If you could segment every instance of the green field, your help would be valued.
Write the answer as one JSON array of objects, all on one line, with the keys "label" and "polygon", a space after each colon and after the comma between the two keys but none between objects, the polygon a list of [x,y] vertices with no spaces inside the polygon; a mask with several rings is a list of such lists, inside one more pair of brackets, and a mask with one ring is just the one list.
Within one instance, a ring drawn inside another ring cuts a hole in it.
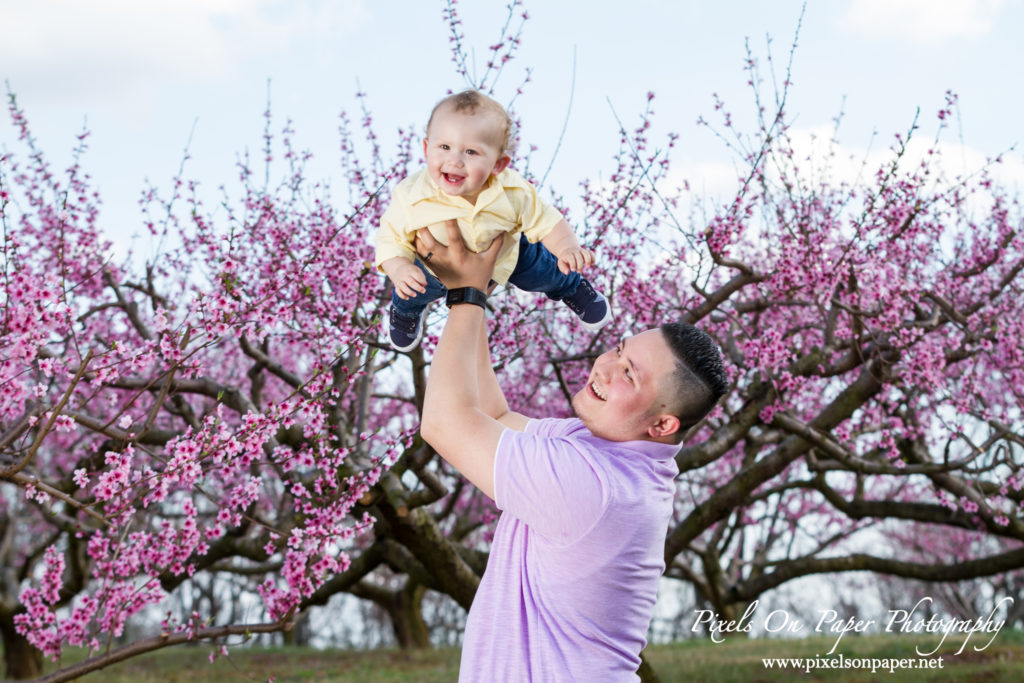
[{"label": "green field", "polygon": [[[266,681],[272,678],[277,683],[322,683],[340,681],[356,683],[447,682],[456,680],[459,652],[455,648],[414,653],[388,650],[356,652],[322,651],[303,649],[258,650],[239,648],[210,664],[208,646],[170,648],[130,660],[79,679],[93,683],[130,683]],[[767,669],[761,659],[767,657],[825,657],[833,641],[820,638],[798,640],[734,639],[718,645],[704,640],[650,647],[646,654],[664,683],[700,681],[732,683],[803,680],[812,681],[1024,681],[1024,634],[1003,632],[988,649],[978,652],[972,648],[987,641],[979,635],[957,656],[961,638],[950,638],[935,656],[943,656],[943,668],[891,672],[887,669],[814,671],[809,674]],[[847,659],[916,659],[915,645],[929,652],[938,640],[891,636],[845,637],[833,656],[843,655]]]}]

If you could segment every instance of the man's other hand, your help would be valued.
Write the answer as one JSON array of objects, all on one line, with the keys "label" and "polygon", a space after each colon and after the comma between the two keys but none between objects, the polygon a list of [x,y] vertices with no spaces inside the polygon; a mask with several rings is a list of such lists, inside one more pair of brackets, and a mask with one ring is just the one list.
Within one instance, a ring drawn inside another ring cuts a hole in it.
[{"label": "man's other hand", "polygon": [[486,292],[494,270],[494,266],[503,242],[503,235],[498,235],[484,252],[476,253],[466,247],[455,220],[447,220],[446,225],[448,240],[448,247],[436,241],[427,228],[418,230],[415,245],[420,258],[427,263],[441,282],[449,289],[461,287],[472,287]]}]

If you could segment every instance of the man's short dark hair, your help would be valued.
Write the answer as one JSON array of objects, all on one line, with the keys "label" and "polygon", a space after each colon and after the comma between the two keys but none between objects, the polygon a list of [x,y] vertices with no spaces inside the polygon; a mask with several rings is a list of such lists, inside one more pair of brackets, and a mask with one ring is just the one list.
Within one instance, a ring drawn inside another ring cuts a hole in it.
[{"label": "man's short dark hair", "polygon": [[728,389],[728,381],[719,348],[709,335],[690,324],[681,322],[671,322],[662,325],[660,329],[675,357],[676,367],[670,378],[670,400],[669,407],[681,421],[680,436],[706,416]]}]

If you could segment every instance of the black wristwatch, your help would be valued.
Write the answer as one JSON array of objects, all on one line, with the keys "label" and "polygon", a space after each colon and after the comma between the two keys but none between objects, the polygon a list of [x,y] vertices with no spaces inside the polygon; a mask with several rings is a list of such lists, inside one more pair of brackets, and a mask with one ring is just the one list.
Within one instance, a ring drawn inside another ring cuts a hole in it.
[{"label": "black wristwatch", "polygon": [[460,288],[449,289],[447,293],[446,304],[449,308],[457,304],[467,303],[474,304],[486,309],[487,295],[481,290],[471,287],[458,287]]}]

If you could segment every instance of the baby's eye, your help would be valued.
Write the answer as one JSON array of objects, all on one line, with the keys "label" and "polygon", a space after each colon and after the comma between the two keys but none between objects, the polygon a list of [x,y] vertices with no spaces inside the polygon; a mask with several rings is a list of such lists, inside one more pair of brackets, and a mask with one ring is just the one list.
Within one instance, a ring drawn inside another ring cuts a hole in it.
[{"label": "baby's eye", "polygon": [[440,144],[439,147],[442,150],[448,151],[450,148],[451,147],[447,144]]},{"label": "baby's eye", "polygon": [[478,153],[476,150],[470,149],[468,151],[467,149],[467,154],[472,155],[477,155]]}]

